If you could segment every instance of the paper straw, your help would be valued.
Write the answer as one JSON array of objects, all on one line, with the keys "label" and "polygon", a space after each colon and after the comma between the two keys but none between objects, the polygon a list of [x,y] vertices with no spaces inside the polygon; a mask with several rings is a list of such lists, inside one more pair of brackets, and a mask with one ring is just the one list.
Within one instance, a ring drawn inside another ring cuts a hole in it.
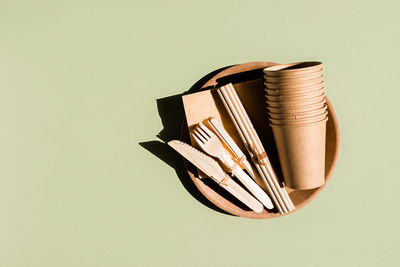
[{"label": "paper straw", "polygon": [[[259,155],[265,151],[259,138],[245,110],[231,83],[226,86],[221,88],[221,92],[225,93],[226,92],[228,100],[232,102],[227,104],[232,106],[232,111],[236,112],[237,120],[241,124],[242,131],[246,133],[247,142],[251,144],[251,149],[254,149],[253,153]],[[265,165],[260,165],[262,172],[267,178],[268,182],[273,190],[280,205],[285,212],[293,210],[294,206],[289,197],[287,193],[285,188],[281,188],[271,165],[270,164],[269,160],[266,158],[261,161]]]},{"label": "paper straw", "polygon": [[[236,110],[230,108],[234,105],[226,94],[225,90],[217,90],[218,93],[225,107],[235,126],[243,142],[251,157],[254,157],[253,152],[251,149],[252,145],[248,143],[251,141],[251,140],[245,131],[241,130],[244,129],[242,123],[236,118],[240,118],[239,117]],[[263,181],[266,186],[268,191],[278,210],[281,214],[285,213],[282,209],[280,204],[275,196],[275,195],[270,185],[270,184],[265,177],[264,174],[261,169],[260,165],[256,162],[255,163],[256,169]]]},{"label": "paper straw", "polygon": [[[242,129],[238,123],[237,118],[239,118],[238,114],[237,114],[236,110],[230,108],[228,102],[230,103],[232,107],[233,107],[232,103],[229,98],[225,98],[225,97],[222,92],[224,90],[217,90],[218,94],[220,97],[225,107],[235,126],[238,133],[251,157],[253,158],[253,152],[251,149],[251,144],[248,143],[248,140],[251,140],[245,138],[246,133],[242,131],[243,127],[242,123]],[[281,206],[276,198],[274,193],[264,174],[261,169],[260,165],[256,162],[254,162],[258,173],[267,188],[267,190],[275,204],[279,212],[279,213],[283,214],[286,213],[282,210]]]},{"label": "paper straw", "polygon": [[[255,144],[253,138],[251,138],[251,132],[248,128],[248,124],[246,128],[246,123],[244,117],[240,115],[240,110],[236,104],[235,106],[234,95],[229,95],[229,87],[221,87],[219,91],[219,95],[223,94],[221,98],[225,103],[224,104],[227,108],[229,113],[237,128],[247,148],[251,154],[258,151],[253,151],[253,149],[258,149],[254,146]],[[272,198],[281,214],[288,212],[290,208],[286,206],[284,201],[283,201],[279,191],[276,187],[276,185],[271,178],[269,172],[263,171],[263,166],[255,162],[256,167]]]},{"label": "paper straw", "polygon": [[[252,124],[250,119],[247,114],[232,84],[230,82],[227,86],[230,90],[232,96],[236,101],[238,107],[242,114],[244,118],[244,122],[246,123],[256,149],[258,150],[257,153],[265,153],[263,146]],[[261,166],[265,173],[267,170],[268,175],[272,177],[272,181],[277,188],[280,195],[289,211],[293,210],[294,206],[290,198],[287,193],[285,194],[286,189],[281,187],[279,183],[275,173],[267,157],[260,161],[262,161],[266,167]]]},{"label": "paper straw", "polygon": [[[229,99],[233,108],[231,109],[236,112],[237,116],[237,120],[241,125],[242,131],[246,133],[246,138],[251,145],[250,148],[254,154],[253,157],[259,154],[257,150],[257,148],[256,144],[251,135],[252,135],[248,125],[246,124],[246,120],[239,107],[235,98],[235,95],[229,90],[231,89],[228,84],[227,86],[223,87],[222,92],[226,91],[225,92],[228,97],[228,101]],[[268,172],[263,171],[263,166],[260,165],[261,171],[264,175],[267,181],[267,185],[268,183],[272,189],[273,193],[277,200],[276,204],[280,206],[285,214],[288,211],[276,187],[272,181],[270,176]]]},{"label": "paper straw", "polygon": [[[241,121],[243,121],[245,129],[249,134],[249,137],[252,142],[254,146],[253,148],[256,155],[258,155],[265,152],[262,145],[260,140],[245,110],[231,83],[226,86],[228,93],[233,101],[233,103],[238,111]],[[260,164],[261,169],[265,175],[284,211],[287,212],[291,210],[290,205],[284,194],[281,192],[281,188],[276,178],[276,176],[272,170],[272,167],[267,159],[261,161],[266,165]]]}]

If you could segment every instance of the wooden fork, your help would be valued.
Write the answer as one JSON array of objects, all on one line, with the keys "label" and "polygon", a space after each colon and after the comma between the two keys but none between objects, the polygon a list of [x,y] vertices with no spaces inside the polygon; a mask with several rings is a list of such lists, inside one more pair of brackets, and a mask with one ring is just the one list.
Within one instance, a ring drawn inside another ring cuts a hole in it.
[{"label": "wooden fork", "polygon": [[191,134],[194,139],[204,151],[210,155],[219,159],[223,165],[228,168],[251,193],[268,209],[272,209],[274,206],[270,198],[238,165],[231,157],[229,153],[226,151],[221,142],[215,134],[207,128],[204,124],[200,123],[193,131]]}]

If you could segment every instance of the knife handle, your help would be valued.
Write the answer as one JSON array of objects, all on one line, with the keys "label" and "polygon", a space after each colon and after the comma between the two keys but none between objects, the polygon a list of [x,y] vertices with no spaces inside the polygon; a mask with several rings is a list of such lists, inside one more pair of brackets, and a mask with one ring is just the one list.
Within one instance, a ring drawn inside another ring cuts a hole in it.
[{"label": "knife handle", "polygon": [[234,176],[236,176],[243,185],[268,209],[273,209],[274,206],[270,198],[253,179],[248,176],[230,157],[228,154],[224,153],[221,158],[221,159],[226,166],[231,169]]},{"label": "knife handle", "polygon": [[274,206],[271,200],[267,194],[260,187],[239,167],[235,167],[233,171],[233,173],[249,190],[265,207],[269,209],[273,209]]},{"label": "knife handle", "polygon": [[254,211],[260,214],[263,210],[263,205],[256,199],[233,180],[229,179],[226,183],[219,185],[222,187],[234,196],[248,207]]}]

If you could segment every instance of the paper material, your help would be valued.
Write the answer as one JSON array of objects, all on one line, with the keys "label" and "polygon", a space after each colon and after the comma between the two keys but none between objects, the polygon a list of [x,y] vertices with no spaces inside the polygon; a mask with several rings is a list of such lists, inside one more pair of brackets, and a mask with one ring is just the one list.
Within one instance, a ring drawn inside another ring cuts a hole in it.
[{"label": "paper material", "polygon": [[310,189],[319,187],[323,185],[325,181],[325,153],[326,131],[326,124],[327,118],[324,121],[308,124],[301,126],[272,126],[275,137],[286,186],[287,186],[293,189]]},{"label": "paper material", "polygon": [[[246,151],[247,151],[243,144],[237,131],[215,89],[213,89],[183,96],[183,102],[188,126],[190,132],[195,126],[195,125],[201,122],[205,123],[208,118],[214,117],[220,121],[226,130],[239,147],[246,155],[247,158],[250,158]],[[265,105],[264,88],[262,79],[255,80],[234,84],[235,89],[239,97],[264,145],[268,155],[273,154],[275,159],[277,156],[275,147],[266,146],[266,144],[274,144],[272,130],[268,125],[267,111]],[[265,185],[260,179],[255,182],[265,190]],[[192,142],[193,146],[199,148],[195,141],[193,139]],[[201,178],[205,177],[204,174],[199,173],[199,177]],[[275,167],[277,163],[276,161],[274,167]]]}]

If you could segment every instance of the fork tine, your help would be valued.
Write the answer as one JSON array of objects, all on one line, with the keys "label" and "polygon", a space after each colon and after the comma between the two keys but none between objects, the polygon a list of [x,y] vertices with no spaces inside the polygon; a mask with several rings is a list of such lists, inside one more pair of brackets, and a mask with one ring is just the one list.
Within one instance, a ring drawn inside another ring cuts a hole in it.
[{"label": "fork tine", "polygon": [[211,138],[204,130],[199,127],[197,127],[195,131],[197,131],[198,134],[204,137],[205,140],[209,140]]},{"label": "fork tine", "polygon": [[211,137],[213,137],[215,134],[207,127],[202,123],[199,124],[201,128],[202,129]]},{"label": "fork tine", "polygon": [[203,144],[199,138],[193,133],[191,133],[191,135],[196,142],[197,144],[202,145]]},{"label": "fork tine", "polygon": [[192,134],[193,137],[199,145],[201,145],[205,144],[206,140],[196,131],[193,131]]}]

